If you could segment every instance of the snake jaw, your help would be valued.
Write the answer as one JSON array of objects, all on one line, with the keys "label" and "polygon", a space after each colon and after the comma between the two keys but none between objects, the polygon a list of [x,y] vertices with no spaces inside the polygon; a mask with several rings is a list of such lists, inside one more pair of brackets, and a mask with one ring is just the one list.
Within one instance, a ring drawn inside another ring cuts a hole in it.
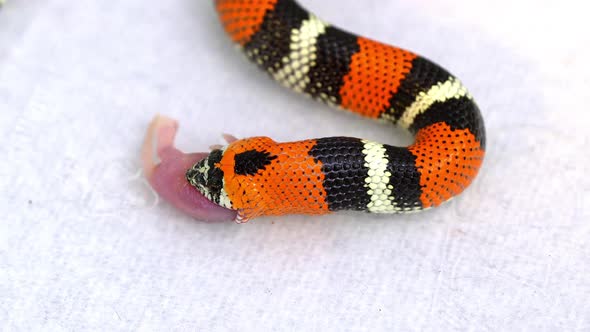
[{"label": "snake jaw", "polygon": [[236,223],[241,224],[247,223],[249,220],[249,218],[246,213],[244,209],[239,209],[238,211],[237,209],[237,214],[235,220]]}]

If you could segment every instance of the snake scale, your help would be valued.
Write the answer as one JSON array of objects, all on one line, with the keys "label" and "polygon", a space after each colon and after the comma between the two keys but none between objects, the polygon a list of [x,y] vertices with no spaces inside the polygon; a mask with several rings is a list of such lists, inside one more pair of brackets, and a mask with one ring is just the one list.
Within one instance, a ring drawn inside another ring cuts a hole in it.
[{"label": "snake scale", "polygon": [[475,178],[483,161],[485,152],[485,130],[482,116],[473,98],[459,80],[437,64],[412,52],[349,33],[323,21],[292,0],[216,0],[215,7],[225,31],[253,62],[284,86],[335,107],[347,110],[369,118],[385,120],[415,134],[415,142],[407,147],[398,147],[353,137],[331,137],[284,143],[278,143],[267,137],[257,137],[238,140],[223,148],[216,149],[186,172],[187,181],[215,204],[237,211],[237,221],[244,222],[252,218],[265,215],[304,214],[324,214],[341,210],[367,211],[373,213],[397,213],[417,211],[435,207],[461,193]]}]

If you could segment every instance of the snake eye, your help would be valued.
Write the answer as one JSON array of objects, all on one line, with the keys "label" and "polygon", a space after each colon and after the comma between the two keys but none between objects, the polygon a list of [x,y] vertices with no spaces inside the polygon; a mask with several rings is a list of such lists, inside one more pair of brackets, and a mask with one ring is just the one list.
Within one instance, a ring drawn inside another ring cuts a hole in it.
[{"label": "snake eye", "polygon": [[211,192],[216,193],[220,192],[222,190],[223,186],[223,173],[221,169],[217,167],[214,167],[209,170],[208,175],[207,187],[209,188]]}]

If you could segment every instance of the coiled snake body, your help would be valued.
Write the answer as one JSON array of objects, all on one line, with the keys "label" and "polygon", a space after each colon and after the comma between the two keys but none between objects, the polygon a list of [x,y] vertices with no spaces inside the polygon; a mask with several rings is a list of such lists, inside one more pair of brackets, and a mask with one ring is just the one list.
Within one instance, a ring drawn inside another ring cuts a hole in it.
[{"label": "coiled snake body", "polygon": [[458,79],[436,64],[414,53],[349,33],[332,26],[305,10],[293,0],[216,0],[215,5],[223,26],[233,41],[241,47],[250,59],[283,85],[329,104],[370,118],[387,120],[415,134],[415,143],[408,147],[397,147],[352,137],[332,137],[280,144],[265,136],[239,140],[222,149],[213,150],[208,157],[193,166],[186,174],[189,183],[218,205],[238,211],[238,222],[263,215],[302,214],[322,214],[340,210],[353,210],[377,213],[411,212],[437,206],[462,192],[476,176],[484,158],[485,132],[482,116],[472,97]]}]

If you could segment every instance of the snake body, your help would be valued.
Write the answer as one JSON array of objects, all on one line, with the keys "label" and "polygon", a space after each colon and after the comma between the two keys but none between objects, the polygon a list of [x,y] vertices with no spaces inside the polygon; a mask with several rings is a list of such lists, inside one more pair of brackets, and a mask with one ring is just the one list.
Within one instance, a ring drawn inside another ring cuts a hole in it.
[{"label": "snake body", "polygon": [[397,147],[352,137],[331,137],[279,144],[266,136],[237,140],[224,148],[212,151],[209,156],[187,171],[187,180],[203,194],[218,205],[238,211],[238,222],[264,215],[305,214],[323,214],[344,209],[380,213],[412,212],[437,206],[462,192],[477,175],[485,154],[485,131],[482,116],[472,97],[460,81],[440,66],[415,53],[346,32],[323,21],[292,0],[216,0],[215,7],[225,30],[251,60],[277,81],[295,91],[326,103],[370,118],[386,120],[415,134],[415,143],[408,147]]}]

